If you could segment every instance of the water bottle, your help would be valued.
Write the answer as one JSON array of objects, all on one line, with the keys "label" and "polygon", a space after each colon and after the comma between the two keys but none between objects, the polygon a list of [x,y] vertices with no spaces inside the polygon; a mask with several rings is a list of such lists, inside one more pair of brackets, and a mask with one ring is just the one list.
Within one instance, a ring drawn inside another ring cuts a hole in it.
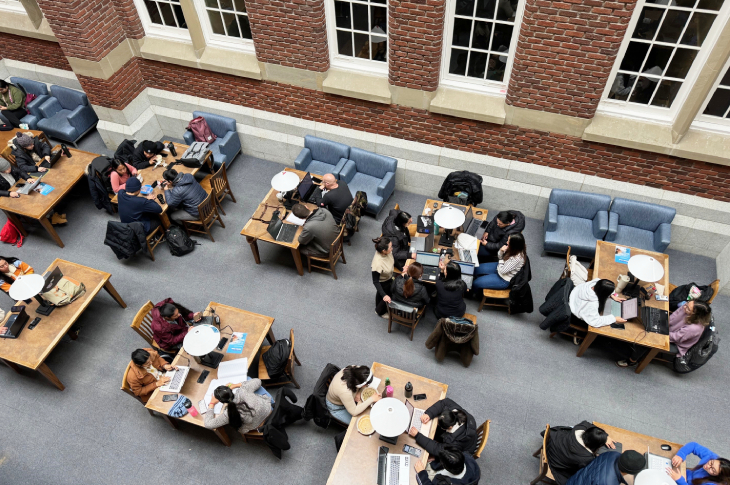
[{"label": "water bottle", "polygon": [[407,398],[411,398],[412,396],[413,391],[413,387],[411,383],[409,382],[407,382],[405,386],[405,397]]}]

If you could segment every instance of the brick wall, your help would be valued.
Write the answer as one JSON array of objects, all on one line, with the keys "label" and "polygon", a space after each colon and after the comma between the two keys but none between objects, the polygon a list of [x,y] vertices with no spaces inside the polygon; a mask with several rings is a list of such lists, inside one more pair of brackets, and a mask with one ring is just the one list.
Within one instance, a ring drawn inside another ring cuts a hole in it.
[{"label": "brick wall", "polygon": [[141,39],[145,34],[134,0],[111,0],[114,7],[122,24],[123,29],[127,38]]},{"label": "brick wall", "polygon": [[106,80],[79,75],[77,77],[89,99],[92,104],[106,107],[117,110],[122,110],[138,95],[143,91],[146,85],[139,66],[141,59],[134,56],[112,76]]},{"label": "brick wall", "polygon": [[560,1],[538,0],[527,0],[507,96],[507,103],[514,106],[585,118],[592,118],[606,84],[637,0],[566,0]]},{"label": "brick wall", "polygon": [[389,80],[392,85],[434,92],[438,87],[444,24],[445,0],[389,0]]},{"label": "brick wall", "polygon": [[329,70],[329,54],[328,50],[324,0],[296,0],[292,1],[276,0],[247,0],[246,5],[248,12],[258,60],[264,62],[313,71],[322,72]]},{"label": "brick wall", "polygon": [[18,36],[5,33],[0,33],[0,57],[44,66],[59,69],[70,71],[71,67],[66,58],[58,43],[54,42],[31,38]]}]

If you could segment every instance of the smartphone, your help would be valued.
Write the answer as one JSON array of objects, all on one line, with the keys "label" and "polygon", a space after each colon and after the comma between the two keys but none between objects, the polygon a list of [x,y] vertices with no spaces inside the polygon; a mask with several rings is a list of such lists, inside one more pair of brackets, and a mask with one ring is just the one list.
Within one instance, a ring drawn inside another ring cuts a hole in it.
[{"label": "smartphone", "polygon": [[163,402],[176,401],[178,398],[178,394],[167,394],[163,396]]},{"label": "smartphone", "polygon": [[411,446],[406,444],[403,448],[403,452],[407,453],[414,456],[417,458],[421,457],[422,450]]},{"label": "smartphone", "polygon": [[151,186],[153,189],[157,187],[158,183],[158,181],[154,181],[151,185]]},{"label": "smartphone", "polygon": [[425,400],[426,398],[427,397],[425,393],[421,394],[417,394],[413,396],[414,401],[416,401]]}]

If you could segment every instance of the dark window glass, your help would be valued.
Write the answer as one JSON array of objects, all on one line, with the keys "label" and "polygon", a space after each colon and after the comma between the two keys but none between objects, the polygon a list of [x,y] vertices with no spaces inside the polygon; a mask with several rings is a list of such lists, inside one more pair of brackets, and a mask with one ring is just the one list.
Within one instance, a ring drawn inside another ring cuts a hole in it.
[{"label": "dark window glass", "polygon": [[653,40],[662,18],[665,10],[663,9],[656,8],[645,6],[638,21],[634,32],[632,36],[633,38],[649,40]]},{"label": "dark window glass", "polygon": [[656,41],[671,43],[676,43],[679,39],[682,32],[686,24],[690,14],[689,12],[676,10],[669,10],[666,14],[659,32],[656,37]]},{"label": "dark window glass", "polygon": [[234,0],[219,0],[221,9],[228,10],[234,10],[233,1]]},{"label": "dark window glass", "polygon": [[465,75],[466,71],[467,61],[468,55],[468,51],[459,49],[452,49],[451,54],[449,68],[449,74]]},{"label": "dark window glass", "polygon": [[730,90],[724,89],[717,89],[704,111],[703,114],[707,115],[723,117],[730,106]]},{"label": "dark window glass", "polygon": [[491,45],[491,51],[507,52],[509,49],[512,37],[513,31],[513,26],[504,24],[495,24],[494,27],[493,41]]},{"label": "dark window glass", "polygon": [[370,49],[369,36],[366,34],[358,33],[354,33],[354,47],[355,56],[361,58],[366,59],[370,59]]},{"label": "dark window glass", "polygon": [[455,18],[454,21],[454,25],[452,41],[452,46],[459,46],[468,47],[471,31],[472,20],[467,19]]},{"label": "dark window glass", "polygon": [[163,22],[156,4],[154,1],[146,0],[145,2],[150,18],[151,22],[157,24],[162,24]]},{"label": "dark window glass", "polygon": [[225,35],[225,31],[223,25],[223,23],[220,12],[208,10],[208,15],[210,20],[211,26],[213,33],[221,35]]},{"label": "dark window glass", "polygon": [[485,71],[487,62],[488,54],[480,52],[476,52],[472,51],[469,62],[468,76],[478,78],[484,79],[485,75]]},{"label": "dark window glass", "polygon": [[698,51],[687,49],[677,49],[671,62],[665,73],[666,77],[674,77],[684,79],[692,65],[694,60],[697,55]]},{"label": "dark window glass", "polygon": [[336,26],[342,28],[351,28],[350,2],[335,1],[335,6]]},{"label": "dark window glass", "polygon": [[723,0],[700,0],[697,8],[711,10],[719,11],[723,4]]},{"label": "dark window glass", "polygon": [[235,14],[229,13],[223,13],[223,20],[225,24],[227,30],[228,36],[235,37],[240,37],[240,32]]},{"label": "dark window glass", "polygon": [[178,24],[179,27],[183,28],[187,28],[187,26],[181,6],[178,4],[174,4],[173,7]]},{"label": "dark window glass", "polygon": [[488,50],[489,46],[490,39],[492,26],[493,24],[489,22],[476,21],[474,26],[474,30],[472,36],[472,40],[471,47],[479,49]]},{"label": "dark window glass", "polygon": [[250,27],[249,17],[244,15],[239,15],[238,18],[241,30],[241,37],[248,39],[252,39],[252,35]]},{"label": "dark window glass", "polygon": [[475,16],[479,18],[494,19],[496,2],[493,0],[482,0],[477,2]]},{"label": "dark window glass", "polygon": [[168,26],[177,27],[171,5],[168,3],[159,2],[158,4],[164,20],[164,25]]},{"label": "dark window glass", "polygon": [[730,66],[725,73],[720,83],[721,85],[730,87]]},{"label": "dark window glass", "polygon": [[234,0],[236,10],[239,12],[247,12],[246,6],[244,0]]},{"label": "dark window glass", "polygon": [[353,56],[351,32],[338,30],[337,35],[338,53],[342,55]]},{"label": "dark window glass", "polygon": [[609,99],[614,99],[623,101],[627,100],[637,76],[623,73],[618,73],[612,85],[609,95]]},{"label": "dark window glass", "polygon": [[508,57],[494,54],[490,54],[488,66],[487,71],[487,79],[494,81],[503,81],[506,67],[507,58]]},{"label": "dark window glass", "polygon": [[646,73],[650,71],[651,74],[657,75],[661,75],[666,67],[670,57],[674,49],[673,47],[658,45],[653,45],[648,56],[642,72]]},{"label": "dark window glass", "polygon": [[635,85],[629,101],[635,103],[648,104],[656,88],[659,79],[657,79],[640,76]]},{"label": "dark window glass", "polygon": [[457,0],[455,3],[455,14],[457,15],[472,16],[474,12],[474,0]]},{"label": "dark window glass", "polygon": [[683,35],[681,43],[687,45],[701,47],[717,15],[712,14],[695,12],[690,20],[684,35]]},{"label": "dark window glass", "polygon": [[650,44],[639,42],[635,42],[631,41],[627,49],[620,67],[621,70],[636,72],[638,72],[650,47]]},{"label": "dark window glass", "polygon": [[654,106],[669,108],[674,100],[682,84],[680,81],[662,80],[657,89],[651,104]]},{"label": "dark window glass", "polygon": [[369,31],[368,18],[368,6],[366,5],[356,3],[352,3],[352,7],[353,29],[367,32]]},{"label": "dark window glass", "polygon": [[514,21],[515,19],[518,6],[518,0],[501,0],[498,2],[497,15],[497,19],[507,21]]}]

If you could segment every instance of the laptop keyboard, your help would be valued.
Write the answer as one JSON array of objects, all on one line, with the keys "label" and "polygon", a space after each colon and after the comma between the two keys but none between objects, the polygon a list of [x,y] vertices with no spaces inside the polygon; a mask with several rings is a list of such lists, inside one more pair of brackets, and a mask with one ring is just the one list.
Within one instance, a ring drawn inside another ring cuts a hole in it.
[{"label": "laptop keyboard", "polygon": [[396,455],[391,456],[390,472],[390,476],[389,485],[399,485],[400,481],[399,482],[400,463],[401,457]]},{"label": "laptop keyboard", "polygon": [[282,227],[277,238],[276,239],[277,241],[292,242],[297,230],[298,226],[291,224],[282,224]]},{"label": "laptop keyboard", "polygon": [[469,250],[459,249],[459,256],[461,260],[462,261],[471,263],[472,261],[471,251]]},{"label": "laptop keyboard", "polygon": [[183,381],[185,376],[185,372],[179,370],[175,372],[175,373],[171,380],[170,379],[169,387],[174,389],[178,389],[181,385]]},{"label": "laptop keyboard", "polygon": [[424,411],[419,409],[415,409],[414,412],[411,425],[417,429],[419,431],[421,430],[422,426],[421,417],[424,413]]}]

